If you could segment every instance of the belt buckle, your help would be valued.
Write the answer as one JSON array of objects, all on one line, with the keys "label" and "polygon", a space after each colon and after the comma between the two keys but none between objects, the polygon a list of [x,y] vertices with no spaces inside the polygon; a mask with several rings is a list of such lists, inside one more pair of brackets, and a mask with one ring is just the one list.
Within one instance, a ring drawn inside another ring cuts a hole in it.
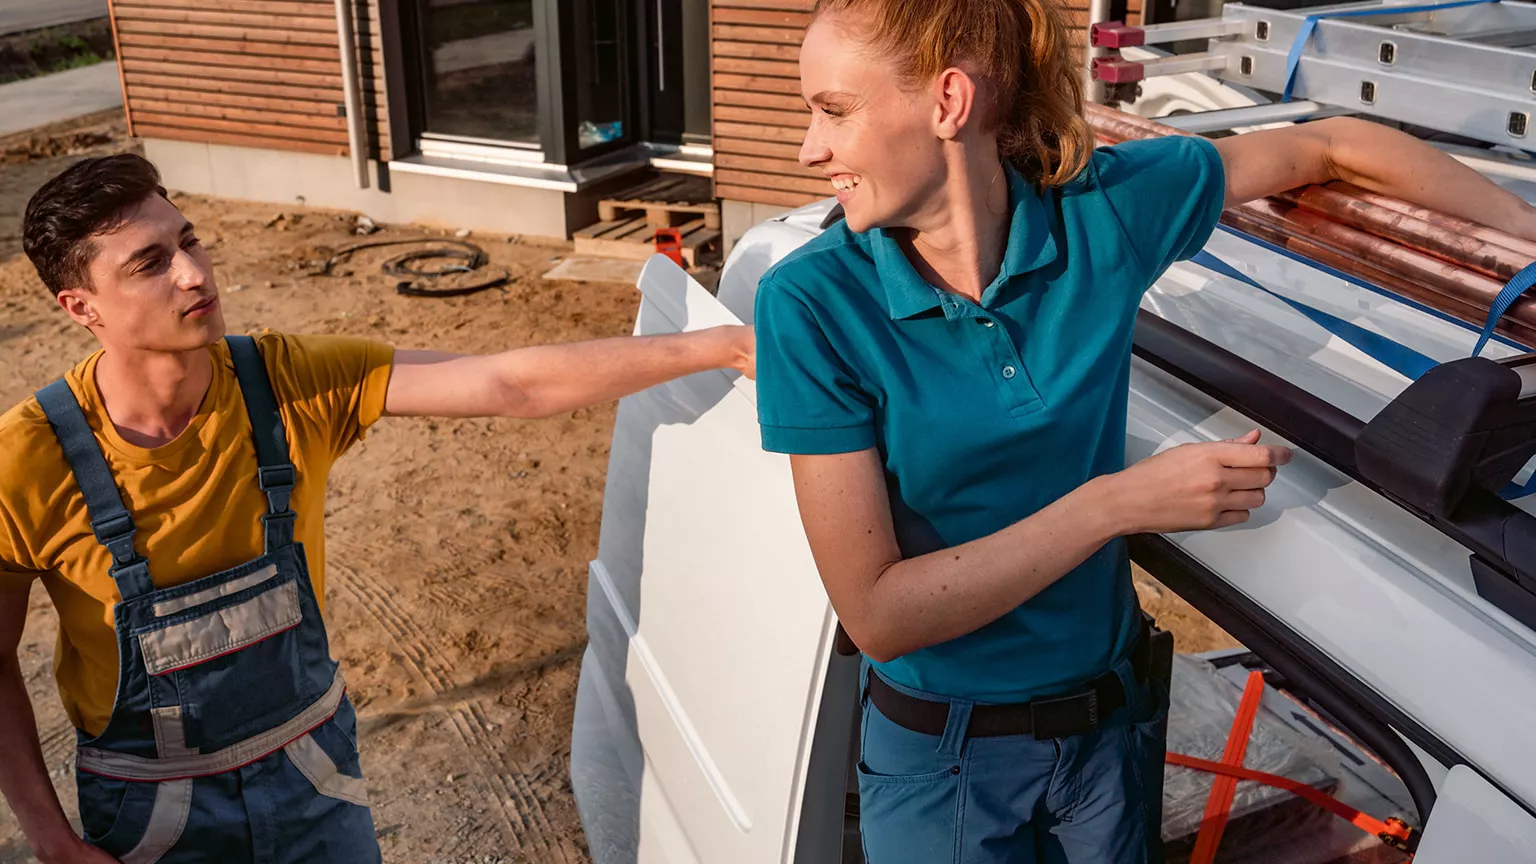
[{"label": "belt buckle", "polygon": [[1033,737],[1037,739],[1050,739],[1071,737],[1095,730],[1099,727],[1098,692],[1090,691],[1060,698],[1034,700],[1030,704]]}]

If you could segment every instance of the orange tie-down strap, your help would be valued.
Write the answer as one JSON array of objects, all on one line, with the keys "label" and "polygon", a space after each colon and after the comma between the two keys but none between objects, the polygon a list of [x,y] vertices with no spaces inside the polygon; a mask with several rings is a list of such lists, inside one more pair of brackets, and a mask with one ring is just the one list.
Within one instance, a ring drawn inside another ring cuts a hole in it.
[{"label": "orange tie-down strap", "polygon": [[1350,806],[1308,785],[1285,777],[1172,752],[1168,752],[1165,757],[1166,763],[1239,780],[1259,782],[1294,794],[1342,818],[1391,847],[1408,852],[1416,846],[1416,832],[1414,828],[1395,816],[1381,821]]}]

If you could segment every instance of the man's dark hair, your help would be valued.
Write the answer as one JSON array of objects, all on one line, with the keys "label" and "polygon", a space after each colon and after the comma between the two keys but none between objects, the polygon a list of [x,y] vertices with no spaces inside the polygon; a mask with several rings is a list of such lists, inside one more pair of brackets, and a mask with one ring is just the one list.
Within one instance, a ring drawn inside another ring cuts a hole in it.
[{"label": "man's dark hair", "polygon": [[24,214],[22,247],[51,293],[56,296],[65,288],[89,287],[88,269],[96,253],[92,237],[118,228],[130,211],[154,194],[166,196],[157,167],[142,157],[131,153],[82,160],[47,182],[31,198]]}]

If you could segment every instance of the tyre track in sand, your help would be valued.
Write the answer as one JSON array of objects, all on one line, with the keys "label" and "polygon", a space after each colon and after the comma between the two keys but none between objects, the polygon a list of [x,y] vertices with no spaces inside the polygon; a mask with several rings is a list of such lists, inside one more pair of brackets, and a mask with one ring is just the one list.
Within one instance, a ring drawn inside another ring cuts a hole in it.
[{"label": "tyre track in sand", "polygon": [[[491,731],[483,709],[472,701],[443,709],[459,739],[478,767],[495,805],[494,810],[512,848],[539,861],[570,863],[565,850],[544,808],[541,793],[559,789],[547,776],[526,777]],[[376,580],[334,560],[328,565],[338,578],[332,583],[355,596],[365,611],[379,623],[411,668],[436,695],[444,695],[456,687],[453,662],[435,650],[430,639]]]}]

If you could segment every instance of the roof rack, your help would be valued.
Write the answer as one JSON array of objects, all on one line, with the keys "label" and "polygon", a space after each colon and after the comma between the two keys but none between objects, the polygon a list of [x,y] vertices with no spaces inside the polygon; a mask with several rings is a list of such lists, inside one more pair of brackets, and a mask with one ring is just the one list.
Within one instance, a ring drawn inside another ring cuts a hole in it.
[{"label": "roof rack", "polygon": [[[1536,630],[1536,518],[1499,497],[1487,487],[1508,481],[1502,469],[1493,478],[1479,473],[1489,424],[1497,424],[1503,434],[1515,433],[1526,449],[1536,437],[1536,398],[1521,385],[1520,369],[1529,368],[1536,355],[1525,355],[1508,363],[1480,360],[1516,378],[1515,390],[1483,391],[1488,410],[1468,416],[1463,401],[1443,398],[1446,381],[1423,376],[1368,423],[1248,361],[1148,311],[1139,310],[1133,352],[1156,367],[1275,431],[1321,460],[1388,499],[1471,551],[1471,567],[1479,596]],[[1450,453],[1470,449],[1474,456],[1430,461],[1397,458],[1403,453],[1381,448],[1381,441],[1409,440]],[[1433,490],[1464,489],[1449,499]],[[1487,379],[1508,385],[1508,379],[1497,373]],[[1456,368],[1464,360],[1436,368]],[[1457,449],[1457,441],[1468,441],[1468,447]]]},{"label": "roof rack", "polygon": [[[1094,47],[1110,52],[1093,60],[1092,77],[1107,84],[1109,101],[1135,101],[1135,82],[1154,76],[1203,71],[1230,83],[1283,95],[1280,103],[1245,111],[1243,123],[1268,122],[1267,111],[1289,120],[1299,111],[1292,98],[1327,107],[1360,112],[1499,145],[1529,148],[1536,132],[1532,127],[1533,98],[1536,94],[1536,57],[1527,49],[1536,45],[1536,4],[1487,0],[1444,0],[1440,2],[1356,2],[1290,11],[1228,2],[1219,18],[1132,27],[1115,21],[1092,25],[1090,39]],[[1138,61],[1120,57],[1118,49],[1208,38],[1208,51]]]}]

